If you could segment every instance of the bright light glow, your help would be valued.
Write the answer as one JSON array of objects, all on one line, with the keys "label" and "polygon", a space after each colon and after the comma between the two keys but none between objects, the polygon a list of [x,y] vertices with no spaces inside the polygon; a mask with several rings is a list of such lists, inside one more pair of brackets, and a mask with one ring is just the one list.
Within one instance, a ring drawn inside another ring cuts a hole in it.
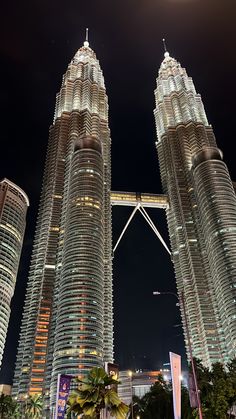
[{"label": "bright light glow", "polygon": [[45,268],[48,269],[55,269],[55,265],[47,264],[45,264]]}]

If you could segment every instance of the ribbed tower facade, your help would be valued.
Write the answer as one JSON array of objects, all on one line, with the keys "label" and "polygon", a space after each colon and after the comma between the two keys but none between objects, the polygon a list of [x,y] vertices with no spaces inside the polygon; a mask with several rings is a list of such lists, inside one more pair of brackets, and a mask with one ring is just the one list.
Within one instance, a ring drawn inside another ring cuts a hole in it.
[{"label": "ribbed tower facade", "polygon": [[[192,80],[178,62],[166,52],[159,71],[155,93],[155,117],[157,136],[157,147],[163,190],[168,195],[170,207],[167,211],[167,218],[174,266],[179,296],[183,292],[194,356],[201,359],[208,366],[217,361],[226,362],[236,356],[236,198],[227,167],[222,159],[222,152],[218,149],[212,128],[208,122],[200,95],[196,91]],[[184,330],[186,335],[186,324]]]},{"label": "ribbed tower facade", "polygon": [[92,366],[102,366],[104,362],[113,360],[112,276],[111,246],[110,165],[110,133],[108,125],[108,104],[102,71],[95,54],[86,41],[71,61],[63,78],[61,89],[57,96],[54,121],[50,129],[49,142],[40,204],[24,311],[14,381],[14,393],[20,397],[28,394],[41,393],[50,394],[52,403],[55,399],[57,378],[59,373],[77,375],[85,375]]},{"label": "ribbed tower facade", "polygon": [[26,223],[26,217],[29,201],[27,196],[24,191],[12,182],[7,179],[3,179],[0,183],[0,292],[1,296],[0,303],[0,368],[4,349],[8,326],[11,310],[10,306],[12,297],[14,293],[16,280],[21,252]]}]

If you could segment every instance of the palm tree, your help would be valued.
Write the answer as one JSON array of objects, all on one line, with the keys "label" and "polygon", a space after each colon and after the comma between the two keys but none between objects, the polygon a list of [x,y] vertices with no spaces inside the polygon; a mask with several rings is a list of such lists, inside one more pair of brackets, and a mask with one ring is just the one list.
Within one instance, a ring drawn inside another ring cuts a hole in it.
[{"label": "palm tree", "polygon": [[72,393],[69,397],[68,404],[68,418],[71,418],[71,411],[85,418],[95,419],[99,419],[102,409],[106,408],[110,413],[110,414],[118,419],[125,419],[130,408],[120,400],[114,388],[118,383],[118,381],[114,379],[106,373],[104,368],[95,368],[91,369],[87,377],[83,380],[76,379],[79,383],[77,391]]},{"label": "palm tree", "polygon": [[28,397],[25,409],[26,418],[29,419],[38,419],[42,417],[43,401],[42,395],[40,394],[36,394]]},{"label": "palm tree", "polygon": [[7,395],[1,394],[0,399],[0,419],[2,419],[14,417],[14,413],[16,409],[16,402],[14,401],[13,400],[11,396]]}]

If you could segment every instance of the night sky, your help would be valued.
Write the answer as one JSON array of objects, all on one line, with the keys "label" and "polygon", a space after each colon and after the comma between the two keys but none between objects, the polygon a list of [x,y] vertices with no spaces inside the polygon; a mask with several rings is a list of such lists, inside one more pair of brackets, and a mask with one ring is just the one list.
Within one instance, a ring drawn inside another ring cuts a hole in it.
[{"label": "night sky", "polygon": [[[12,0],[2,6],[2,19],[0,31],[1,65],[1,135],[0,178],[6,177],[24,189],[30,200],[24,244],[15,293],[12,303],[12,311],[0,382],[10,383],[12,378],[23,303],[42,180],[48,137],[48,129],[53,117],[56,94],[60,88],[62,76],[74,54],[84,41],[85,28],[89,27],[90,46],[96,53],[104,73],[106,87],[109,100],[109,114],[112,142],[112,190],[161,193],[161,188],[157,157],[155,149],[155,130],[153,113],[155,80],[163,55],[162,37],[165,37],[170,54],[179,60],[193,79],[197,90],[202,96],[209,121],[213,126],[219,146],[222,150],[232,178],[236,179],[234,146],[235,140],[235,125],[236,69],[235,40],[236,4],[234,0],[80,0],[22,1]],[[174,273],[169,256],[141,215],[137,214],[129,227],[116,252],[114,263],[115,361],[123,368],[160,368],[168,359],[168,351],[185,354],[181,327],[174,327],[181,322],[174,296],[153,297],[152,290],[175,291]],[[115,243],[132,210],[131,208],[115,207],[113,211],[113,235]],[[149,214],[167,241],[168,236],[164,210],[148,210]]]}]

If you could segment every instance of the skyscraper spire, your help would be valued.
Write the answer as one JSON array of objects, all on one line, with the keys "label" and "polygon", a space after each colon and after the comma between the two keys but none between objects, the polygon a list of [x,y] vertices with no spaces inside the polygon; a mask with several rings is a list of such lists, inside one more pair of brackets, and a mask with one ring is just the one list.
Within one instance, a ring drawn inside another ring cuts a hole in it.
[{"label": "skyscraper spire", "polygon": [[89,47],[88,34],[88,28],[86,28],[86,38],[84,43],[84,47]]},{"label": "skyscraper spire", "polygon": [[167,50],[165,38],[163,38],[162,41],[163,41],[164,51],[165,51],[164,54],[165,57],[169,57],[169,52]]},{"label": "skyscraper spire", "polygon": [[162,40],[163,41],[164,51],[167,52],[166,44],[165,39],[164,37]]}]

